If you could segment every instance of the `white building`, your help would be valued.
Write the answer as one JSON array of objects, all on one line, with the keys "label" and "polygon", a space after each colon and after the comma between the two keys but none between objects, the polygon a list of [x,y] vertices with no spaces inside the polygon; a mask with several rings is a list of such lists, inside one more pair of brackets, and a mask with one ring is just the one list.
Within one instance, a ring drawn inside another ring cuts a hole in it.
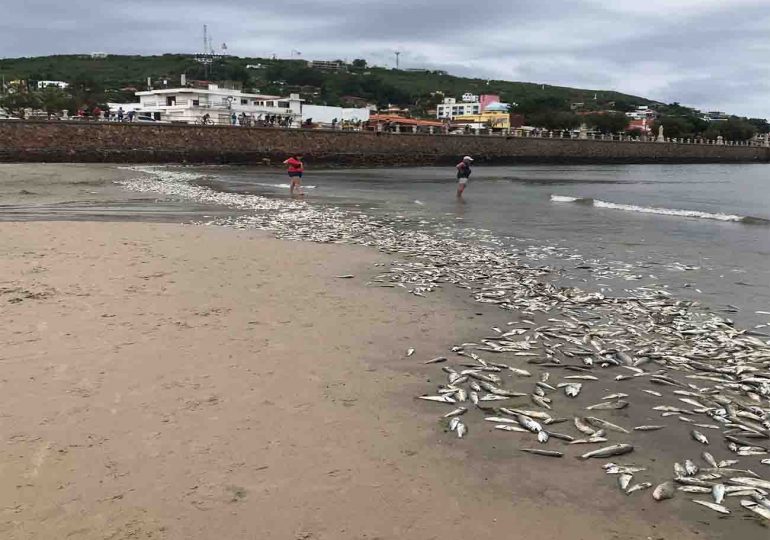
[{"label": "white building", "polygon": [[637,108],[633,111],[625,113],[626,116],[634,120],[651,120],[656,118],[656,112],[648,106],[637,106]]},{"label": "white building", "polygon": [[65,89],[69,87],[69,83],[62,81],[46,80],[41,81],[37,81],[37,88],[40,90],[49,87],[56,87],[60,89]]},{"label": "white building", "polygon": [[471,103],[478,102],[480,97],[471,93],[464,93],[462,97],[462,102],[467,103]]},{"label": "white building", "polygon": [[476,115],[480,114],[481,110],[481,103],[477,101],[475,102],[466,102],[458,103],[455,98],[445,98],[442,104],[437,104],[437,119],[450,119],[457,116]]},{"label": "white building", "polygon": [[199,123],[207,113],[213,124],[230,125],[233,112],[239,118],[243,113],[253,121],[271,119],[277,123],[287,122],[290,126],[299,127],[302,116],[302,101],[298,94],[292,94],[287,98],[275,96],[245,93],[238,90],[220,88],[215,84],[210,84],[207,89],[187,88],[164,89],[136,92],[140,100],[138,114],[150,116],[156,120],[187,123]]}]

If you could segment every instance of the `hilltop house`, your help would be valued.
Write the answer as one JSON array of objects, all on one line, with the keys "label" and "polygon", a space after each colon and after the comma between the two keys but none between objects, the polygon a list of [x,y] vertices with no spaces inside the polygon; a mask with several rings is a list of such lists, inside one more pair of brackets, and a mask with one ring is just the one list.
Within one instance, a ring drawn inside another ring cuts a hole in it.
[{"label": "hilltop house", "polygon": [[292,94],[288,97],[244,93],[239,90],[220,88],[215,84],[209,84],[206,89],[190,88],[167,88],[136,92],[140,102],[137,113],[151,117],[155,120],[188,123],[198,123],[206,113],[214,124],[228,125],[234,112],[237,116],[245,114],[254,120],[259,120],[272,116],[279,122],[288,121],[289,125],[297,127],[301,124],[303,100],[296,94]]}]

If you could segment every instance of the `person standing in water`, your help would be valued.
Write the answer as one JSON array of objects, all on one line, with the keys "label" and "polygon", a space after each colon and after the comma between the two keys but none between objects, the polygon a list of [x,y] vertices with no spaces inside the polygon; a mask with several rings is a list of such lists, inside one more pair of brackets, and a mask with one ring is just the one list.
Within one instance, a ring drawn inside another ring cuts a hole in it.
[{"label": "person standing in water", "polygon": [[304,170],[304,165],[302,161],[302,154],[294,154],[282,163],[288,167],[287,171],[290,181],[290,195],[294,196],[296,190],[301,196],[301,180]]},{"label": "person standing in water", "polygon": [[457,197],[461,198],[471,174],[471,164],[474,160],[469,156],[465,156],[461,162],[456,166],[458,183],[457,192]]}]

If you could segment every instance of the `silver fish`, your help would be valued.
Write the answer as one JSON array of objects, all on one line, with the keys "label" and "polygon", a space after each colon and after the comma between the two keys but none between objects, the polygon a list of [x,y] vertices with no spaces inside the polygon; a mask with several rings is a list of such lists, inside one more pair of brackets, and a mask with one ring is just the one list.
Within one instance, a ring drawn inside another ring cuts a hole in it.
[{"label": "silver fish", "polygon": [[703,459],[712,467],[714,468],[718,468],[718,464],[713,456],[713,455],[706,451],[705,450],[702,454]]},{"label": "silver fish", "polygon": [[675,490],[674,483],[670,481],[662,483],[655,487],[652,494],[653,498],[657,501],[660,501],[673,498],[675,494]]},{"label": "silver fish", "polygon": [[543,443],[541,444],[546,444],[550,438],[548,433],[544,430],[538,432],[537,435],[538,442]]},{"label": "silver fish", "polygon": [[628,487],[633,477],[631,474],[627,474],[623,473],[625,474],[620,474],[618,477],[618,483],[621,489],[621,490],[625,491]]},{"label": "silver fish", "polygon": [[633,428],[636,431],[651,431],[663,429],[666,427],[662,425],[640,425],[642,426],[637,426]]},{"label": "silver fish", "polygon": [[445,362],[448,359],[444,357],[438,357],[434,358],[423,363],[426,364],[432,364]]},{"label": "silver fish", "polygon": [[455,431],[457,427],[461,420],[457,417],[452,417],[449,423],[449,427],[450,431]]},{"label": "silver fish", "polygon": [[575,417],[574,420],[575,427],[582,433],[588,435],[592,435],[597,431],[586,423],[585,420],[579,417]]},{"label": "silver fish", "polygon": [[648,482],[645,482],[634,485],[626,491],[626,494],[629,495],[637,491],[643,490],[652,487],[652,484]]},{"label": "silver fish", "polygon": [[647,389],[643,389],[642,391],[651,395],[658,397],[662,397],[662,394],[656,391]]},{"label": "silver fish", "polygon": [[522,415],[518,415],[517,419],[520,425],[533,433],[538,433],[542,431],[542,426],[537,422],[530,417]]},{"label": "silver fish", "polygon": [[616,400],[618,401],[607,402],[603,402],[599,403],[586,407],[587,410],[611,410],[622,409],[628,406],[629,402],[622,400]]},{"label": "silver fish", "polygon": [[715,484],[712,489],[712,495],[716,504],[720,504],[723,502],[725,495],[725,486],[722,484]]},{"label": "silver fish", "polygon": [[522,448],[521,451],[543,456],[552,457],[563,457],[563,453],[558,451],[541,449],[533,448],[532,449],[528,448]]},{"label": "silver fish", "polygon": [[467,412],[467,408],[461,406],[447,413],[442,417],[447,418],[449,418],[462,415],[466,413]]},{"label": "silver fish", "polygon": [[528,433],[528,431],[516,425],[506,424],[498,424],[494,426],[494,430],[495,429],[514,432]]},{"label": "silver fish", "polygon": [[410,357],[415,353],[415,349],[413,348],[408,348],[406,352],[406,357]]},{"label": "silver fish", "polygon": [[602,397],[601,399],[602,401],[617,400],[623,398],[628,397],[628,394],[622,393],[615,393]]},{"label": "silver fish", "polygon": [[582,455],[580,459],[600,458],[618,455],[623,455],[632,452],[634,448],[631,444],[616,444],[588,452]]},{"label": "silver fish", "polygon": [[426,395],[422,396],[418,396],[417,399],[418,399],[443,403],[448,403],[452,404],[457,403],[455,399],[449,395]]},{"label": "silver fish", "polygon": [[692,476],[698,473],[699,469],[699,467],[692,461],[688,459],[685,462],[684,466],[685,470],[686,471],[688,476]]},{"label": "silver fish", "polygon": [[626,434],[630,433],[627,429],[602,419],[594,417],[587,417],[586,420],[587,422],[596,427],[610,430]]},{"label": "silver fish", "polygon": [[690,493],[712,493],[712,488],[704,486],[682,485],[677,488],[678,492],[679,491]]},{"label": "silver fish", "polygon": [[729,509],[719,504],[713,503],[713,502],[693,499],[691,501],[706,507],[723,514],[730,514]]},{"label": "silver fish", "polygon": [[467,434],[468,430],[467,426],[463,423],[459,422],[455,430],[458,438],[462,438]]},{"label": "silver fish", "polygon": [[592,437],[581,439],[576,439],[568,443],[570,444],[593,444],[607,442],[608,440],[607,438],[599,436],[590,436]]},{"label": "silver fish", "polygon": [[764,480],[759,478],[747,477],[732,477],[729,481],[734,484],[744,485],[754,487],[770,490],[770,480]]},{"label": "silver fish", "polygon": [[770,520],[770,510],[760,505],[753,501],[743,500],[741,502],[741,506],[757,514],[767,520]]},{"label": "silver fish", "polygon": [[705,435],[700,432],[696,430],[692,430],[691,433],[692,438],[698,442],[702,444],[707,445],[709,444],[709,442]]}]

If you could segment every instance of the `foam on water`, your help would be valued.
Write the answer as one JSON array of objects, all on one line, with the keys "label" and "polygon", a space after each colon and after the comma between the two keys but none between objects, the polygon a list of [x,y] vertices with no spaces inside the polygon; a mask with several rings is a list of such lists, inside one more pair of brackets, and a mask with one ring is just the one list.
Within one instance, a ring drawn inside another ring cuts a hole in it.
[{"label": "foam on water", "polygon": [[656,207],[649,207],[636,205],[615,203],[596,199],[575,197],[558,195],[551,195],[551,202],[557,202],[572,203],[589,205],[596,208],[603,208],[637,213],[662,215],[671,216],[732,222],[737,222],[751,224],[766,224],[770,225],[770,220],[748,216],[744,216],[724,213],[714,213],[696,210],[675,209]]}]

